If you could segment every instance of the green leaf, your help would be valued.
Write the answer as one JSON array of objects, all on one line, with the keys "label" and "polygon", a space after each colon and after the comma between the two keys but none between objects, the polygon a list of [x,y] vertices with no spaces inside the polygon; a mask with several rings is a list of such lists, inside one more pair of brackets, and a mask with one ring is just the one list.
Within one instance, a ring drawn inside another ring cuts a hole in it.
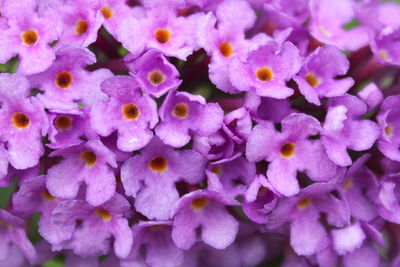
[{"label": "green leaf", "polygon": [[345,30],[350,30],[355,28],[361,25],[361,22],[354,18],[351,21],[341,27]]}]

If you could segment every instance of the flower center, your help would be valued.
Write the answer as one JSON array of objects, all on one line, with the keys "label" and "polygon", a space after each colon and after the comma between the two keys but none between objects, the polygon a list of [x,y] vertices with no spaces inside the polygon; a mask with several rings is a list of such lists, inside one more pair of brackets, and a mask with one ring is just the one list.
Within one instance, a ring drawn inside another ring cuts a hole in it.
[{"label": "flower center", "polygon": [[353,183],[351,178],[350,178],[344,183],[343,187],[343,191],[346,191],[352,184]]},{"label": "flower center", "polygon": [[206,198],[200,198],[193,200],[191,203],[192,208],[197,211],[202,209],[208,202],[208,199]]},{"label": "flower center", "polygon": [[23,31],[21,38],[22,36],[23,43],[28,46],[31,46],[36,44],[39,39],[39,35],[38,35],[37,31],[33,30],[28,30],[24,32]]},{"label": "flower center", "polygon": [[152,225],[149,227],[151,230],[155,230],[160,229],[164,227],[164,225],[160,224],[154,224],[156,225]]},{"label": "flower center", "polygon": [[274,78],[274,74],[272,70],[268,67],[265,67],[257,69],[256,73],[257,79],[264,82],[266,81],[270,81]]},{"label": "flower center", "polygon": [[165,29],[157,29],[155,33],[155,38],[159,43],[164,44],[170,41],[171,34],[169,30]]},{"label": "flower center", "polygon": [[109,7],[105,6],[101,9],[101,12],[104,18],[107,19],[111,18],[113,14],[112,10]]},{"label": "flower center", "polygon": [[162,173],[163,172],[168,168],[168,162],[165,158],[161,157],[155,157],[157,158],[153,158],[150,162],[149,165],[148,165],[150,169],[156,172]]},{"label": "flower center", "polygon": [[135,120],[139,117],[140,113],[140,112],[137,106],[131,103],[129,104],[127,104],[122,107],[122,112],[125,118],[129,120]]},{"label": "flower center", "polygon": [[222,174],[222,167],[219,163],[218,165],[213,166],[211,170],[211,171],[219,176]]},{"label": "flower center", "polygon": [[100,209],[96,209],[95,213],[100,217],[104,220],[103,221],[107,222],[107,221],[111,220],[112,217],[109,212],[103,209],[99,208]]},{"label": "flower center", "polygon": [[388,53],[384,50],[379,50],[378,53],[379,57],[384,61],[388,61],[389,59]]},{"label": "flower center", "polygon": [[301,209],[305,208],[311,204],[311,200],[310,198],[306,198],[302,200],[297,203],[297,207],[300,209]]},{"label": "flower center", "polygon": [[283,157],[287,158],[291,157],[294,153],[296,148],[294,144],[290,142],[288,142],[284,144],[281,148],[280,153]]},{"label": "flower center", "polygon": [[392,126],[388,125],[385,127],[385,134],[389,137],[391,137],[393,134],[393,130]]},{"label": "flower center", "polygon": [[232,50],[233,50],[231,45],[230,44],[226,42],[222,42],[219,47],[220,52],[223,56],[227,57],[227,58],[232,56]]},{"label": "flower center", "polygon": [[311,73],[307,73],[305,77],[307,82],[310,86],[315,87],[319,85],[320,83],[319,79],[314,75],[316,74]]},{"label": "flower center", "polygon": [[88,24],[85,20],[79,19],[76,24],[77,26],[75,27],[75,31],[78,35],[82,35],[85,34],[88,28]]},{"label": "flower center", "polygon": [[56,118],[55,123],[56,128],[60,130],[67,130],[71,128],[72,122],[72,118],[70,116],[66,115],[61,115]]},{"label": "flower center", "polygon": [[56,85],[61,88],[64,89],[66,89],[70,87],[72,83],[72,76],[70,72],[66,71],[62,71],[56,75]]},{"label": "flower center", "polygon": [[96,154],[93,154],[95,153],[88,151],[84,151],[86,152],[81,153],[81,158],[85,163],[88,166],[92,166],[96,163],[97,159]]},{"label": "flower center", "polygon": [[15,112],[12,118],[13,124],[13,125],[17,127],[18,128],[24,128],[28,127],[30,123],[30,119],[29,118],[26,114],[18,112],[16,114]]},{"label": "flower center", "polygon": [[52,201],[57,199],[55,198],[57,197],[52,196],[47,189],[43,191],[42,190],[42,194],[41,192],[43,198],[46,200]]},{"label": "flower center", "polygon": [[179,118],[182,119],[186,118],[187,117],[189,113],[189,109],[188,105],[184,103],[179,103],[181,104],[178,104],[174,107],[173,112],[172,112],[174,116]]},{"label": "flower center", "polygon": [[165,81],[165,77],[160,71],[156,70],[151,72],[148,75],[148,80],[154,85],[158,85],[164,82]]}]

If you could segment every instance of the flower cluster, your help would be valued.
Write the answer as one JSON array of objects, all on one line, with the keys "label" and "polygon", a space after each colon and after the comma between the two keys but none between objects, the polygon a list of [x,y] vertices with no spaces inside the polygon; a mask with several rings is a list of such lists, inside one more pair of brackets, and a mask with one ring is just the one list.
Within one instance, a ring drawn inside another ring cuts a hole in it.
[{"label": "flower cluster", "polygon": [[15,267],[63,261],[66,266],[233,267],[273,266],[372,267],[400,265],[400,8],[400,1],[358,0],[126,0],[0,0],[0,122],[0,266]]}]

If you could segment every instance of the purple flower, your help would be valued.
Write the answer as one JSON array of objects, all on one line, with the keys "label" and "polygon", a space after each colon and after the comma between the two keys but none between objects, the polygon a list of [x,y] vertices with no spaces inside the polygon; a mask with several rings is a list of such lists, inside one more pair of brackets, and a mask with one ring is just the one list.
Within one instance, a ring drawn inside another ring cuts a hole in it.
[{"label": "purple flower", "polygon": [[237,158],[219,160],[219,161],[211,163],[206,171],[208,176],[217,176],[221,183],[226,193],[230,194],[234,197],[239,195],[243,195],[252,181],[256,174],[255,164],[250,162],[243,157],[235,157]]},{"label": "purple flower", "polygon": [[272,21],[279,26],[287,28],[287,27],[291,27],[295,28],[303,24],[309,15],[308,0],[282,0],[278,1],[271,1],[271,3],[264,3],[263,7],[266,12],[266,18]]},{"label": "purple flower", "polygon": [[26,78],[17,74],[0,74],[0,87],[1,105],[0,114],[2,129],[0,133],[1,140],[6,143],[6,152],[3,146],[1,150],[2,165],[3,171],[6,163],[5,160],[6,155],[11,165],[17,169],[25,169],[35,166],[38,162],[40,157],[44,152],[43,146],[40,138],[46,134],[48,129],[48,120],[42,105],[34,98],[29,98],[29,85]]},{"label": "purple flower", "polygon": [[400,202],[399,185],[398,181],[399,175],[395,174],[385,178],[385,180],[381,181],[381,185],[377,199],[378,211],[380,216],[386,220],[392,222],[399,224],[400,222]]},{"label": "purple flower", "polygon": [[346,166],[351,165],[352,161],[347,152],[347,148],[359,151],[370,149],[379,135],[379,129],[375,122],[368,120],[362,120],[358,118],[367,112],[367,108],[366,104],[355,96],[349,95],[344,95],[344,96],[333,98],[330,103],[321,134],[321,140],[325,147],[329,158],[339,166]]},{"label": "purple flower", "polygon": [[270,120],[278,124],[280,121],[291,113],[296,112],[291,107],[290,103],[288,99],[276,99],[268,97],[261,97],[252,91],[246,92],[245,100],[243,105],[249,110],[251,117],[255,120],[259,122],[265,120]]},{"label": "purple flower", "polygon": [[397,48],[399,45],[400,31],[398,28],[399,25],[397,25],[397,28],[387,28],[371,42],[371,47],[376,56],[380,62],[392,64],[396,65],[400,65],[400,54]]},{"label": "purple flower", "polygon": [[181,82],[178,78],[179,74],[178,70],[167,59],[161,52],[154,49],[151,49],[137,59],[134,55],[125,57],[125,62],[132,74],[137,80],[141,88],[154,97],[160,97],[168,91],[177,89]]},{"label": "purple flower", "polygon": [[209,136],[205,136],[195,135],[193,138],[193,148],[209,160],[216,160],[231,159],[243,153],[235,146],[235,145],[230,132],[226,133],[226,127],[223,128],[214,133],[210,134]]},{"label": "purple flower", "polygon": [[278,203],[276,208],[272,211],[267,225],[273,229],[290,220],[290,243],[292,247],[298,255],[311,255],[316,253],[328,236],[327,232],[320,220],[321,213],[325,213],[328,225],[338,227],[342,227],[350,222],[350,216],[347,204],[343,201],[333,196],[330,192],[334,190],[336,185],[328,183],[317,183],[309,186],[303,189],[297,196],[289,198],[282,198]]},{"label": "purple flower", "polygon": [[400,109],[399,105],[400,101],[400,95],[389,96],[389,97],[385,99],[380,108],[380,112],[377,116],[377,120],[380,127],[381,131],[378,142],[378,147],[381,152],[388,158],[392,160],[400,161],[400,153],[399,149],[400,143],[399,135],[400,125],[398,118],[400,115]]},{"label": "purple flower", "polygon": [[337,1],[333,2],[329,0],[311,0],[309,5],[311,18],[309,26],[310,32],[315,38],[324,43],[337,46],[339,49],[356,50],[368,44],[369,38],[369,29],[362,25],[346,31],[343,27],[354,19],[356,14],[353,1],[347,0]]},{"label": "purple flower", "polygon": [[[140,222],[132,227],[133,237],[133,246],[130,254],[127,259],[125,259],[120,263],[124,266],[132,265],[140,259],[142,258],[149,266],[162,266],[169,267],[180,266],[183,262],[183,251],[177,248],[172,239],[171,235],[172,225],[172,221],[151,221],[147,222]],[[141,255],[141,250],[144,246],[146,250],[146,255]]]},{"label": "purple flower", "polygon": [[[234,1],[223,1],[218,7],[216,13],[217,19],[209,12],[200,25],[197,34],[198,43],[205,49],[207,53],[212,57],[209,66],[209,76],[211,81],[222,91],[230,93],[237,93],[238,91],[232,84],[229,78],[229,66],[235,57],[243,60],[246,58],[249,45],[244,36],[244,30],[250,27],[255,22],[255,13],[246,1]],[[218,29],[215,28],[218,19]],[[241,17],[238,18],[239,13]]]},{"label": "purple flower", "polygon": [[111,237],[114,237],[114,251],[117,256],[121,258],[126,258],[130,252],[132,244],[132,232],[128,224],[126,216],[130,216],[130,206],[128,201],[119,194],[115,194],[112,198],[100,206],[94,207],[81,200],[68,200],[60,202],[53,212],[53,222],[60,225],[69,226],[71,238],[53,246],[53,250],[72,249],[75,254],[85,257],[92,256],[99,256],[108,252],[110,245]]},{"label": "purple flower", "polygon": [[345,199],[348,201],[350,210],[352,216],[363,221],[370,222],[378,216],[376,204],[374,203],[379,193],[379,183],[374,173],[365,166],[365,163],[369,156],[370,155],[364,155],[356,161],[354,163],[347,171],[340,183],[342,187],[342,193]]},{"label": "purple flower", "polygon": [[24,254],[30,262],[34,262],[36,255],[36,251],[32,244],[28,239],[25,232],[24,225],[24,221],[17,217],[2,209],[0,209],[0,260],[5,260],[10,256],[9,253],[12,253],[14,245],[17,246]]},{"label": "purple flower", "polygon": [[287,98],[293,94],[293,89],[287,87],[285,82],[291,79],[299,70],[301,65],[299,51],[296,46],[289,42],[285,42],[280,48],[277,42],[273,41],[270,41],[265,44],[258,46],[254,49],[250,51],[245,62],[238,59],[235,59],[230,66],[230,78],[233,85],[241,91],[255,90],[258,95],[281,99]]},{"label": "purple flower", "polygon": [[359,92],[358,92],[357,96],[361,99],[366,103],[368,107],[368,111],[371,111],[376,108],[383,102],[383,98],[384,98],[383,94],[379,87],[374,83],[372,82],[364,88]]},{"label": "purple flower", "polygon": [[80,185],[84,182],[87,186],[86,191],[86,199],[88,203],[94,206],[100,205],[109,200],[114,195],[116,184],[115,177],[112,169],[117,167],[114,154],[98,140],[92,140],[82,144],[68,147],[60,149],[51,153],[50,156],[62,156],[63,160],[49,169],[47,174],[46,185],[51,195],[60,198],[71,199],[77,196]]},{"label": "purple flower", "polygon": [[321,129],[320,123],[313,117],[300,113],[293,113],[282,120],[282,131],[278,132],[272,123],[268,121],[259,124],[254,127],[248,139],[246,150],[246,156],[251,162],[255,162],[265,159],[270,163],[267,172],[267,176],[272,186],[280,193],[286,196],[291,196],[297,194],[300,188],[296,178],[297,171],[305,172],[310,178],[316,181],[326,181],[333,177],[336,173],[336,166],[328,157],[320,140],[309,140],[310,136],[317,135]]},{"label": "purple flower", "polygon": [[79,110],[83,113],[73,114],[66,113],[62,114],[53,113],[49,114],[50,128],[49,126],[48,136],[51,143],[46,146],[55,149],[64,147],[72,145],[76,145],[84,142],[83,138],[89,139],[89,140],[98,138],[95,132],[90,126],[89,115],[88,109],[84,108]]},{"label": "purple flower", "polygon": [[196,31],[196,26],[202,19],[204,15],[194,15],[187,17],[177,17],[176,13],[168,8],[165,8],[162,13],[157,10],[147,10],[146,17],[140,18],[129,17],[122,21],[118,34],[119,37],[124,46],[134,55],[138,55],[147,49],[154,48],[160,50],[164,55],[176,57],[184,60],[189,55],[190,55],[197,46],[194,40],[194,35]]},{"label": "purple flower", "polygon": [[72,45],[82,47],[86,47],[95,41],[97,37],[97,33],[104,20],[103,15],[97,10],[99,4],[97,0],[77,0],[67,4],[62,1],[56,4],[55,8],[61,19],[64,25],[63,30],[57,45],[59,47],[66,45]]},{"label": "purple flower", "polygon": [[117,34],[118,30],[117,29],[123,20],[130,16],[135,15],[138,13],[144,13],[142,9],[138,7],[132,9],[126,2],[117,0],[99,0],[99,4],[98,9],[101,13],[102,17],[104,18],[103,25],[110,34],[117,38]]},{"label": "purple flower", "polygon": [[227,196],[222,192],[207,190],[198,190],[183,196],[177,203],[172,212],[174,219],[172,234],[172,239],[179,248],[186,250],[190,249],[196,241],[196,229],[201,226],[201,239],[207,244],[218,249],[224,249],[230,245],[235,239],[239,225],[237,221],[226,211],[226,206],[237,205],[235,200]]},{"label": "purple flower", "polygon": [[13,202],[13,210],[18,214],[22,216],[27,217],[31,215],[35,212],[41,212],[41,217],[39,223],[39,232],[46,240],[52,244],[57,244],[71,237],[72,225],[56,225],[52,220],[52,213],[60,201],[50,194],[45,185],[46,177],[44,176],[37,176],[23,181],[20,185],[19,191],[15,193],[12,200]]},{"label": "purple flower", "polygon": [[246,215],[253,221],[260,224],[265,224],[268,220],[268,213],[272,211],[275,207],[277,202],[277,198],[272,189],[268,181],[265,176],[261,175],[257,175],[249,186],[246,192],[244,200],[242,204],[243,210]]},{"label": "purple flower", "polygon": [[141,213],[151,219],[165,220],[170,218],[170,212],[173,204],[178,200],[179,196],[175,186],[175,182],[183,180],[191,184],[195,184],[200,182],[204,176],[205,160],[200,154],[192,150],[177,150],[165,145],[158,138],[154,138],[149,144],[141,150],[141,154],[134,156],[125,162],[121,169],[121,179],[127,196],[131,196],[135,198],[135,208]]},{"label": "purple flower", "polygon": [[89,107],[101,99],[106,97],[100,90],[100,83],[112,75],[110,71],[105,69],[101,69],[91,72],[86,71],[84,67],[95,62],[95,56],[89,50],[72,47],[63,47],[58,50],[56,59],[52,66],[43,72],[29,77],[32,86],[37,86],[37,88],[45,92],[36,96],[44,105],[47,108],[54,112],[63,112],[78,111],[78,103]]},{"label": "purple flower", "polygon": [[338,49],[332,46],[318,47],[314,52],[307,57],[299,74],[293,78],[299,86],[300,91],[308,101],[317,105],[321,105],[319,97],[331,97],[340,96],[347,92],[354,83],[353,79],[349,77],[340,79],[335,79],[336,76],[345,75],[349,68],[349,63],[345,55]]},{"label": "purple flower", "polygon": [[107,136],[117,129],[118,133],[117,145],[120,150],[125,151],[137,150],[143,147],[150,141],[153,136],[152,128],[157,124],[158,120],[156,104],[148,95],[142,95],[140,88],[135,79],[127,76],[116,76],[106,80],[101,84],[101,88],[109,97],[109,101],[98,101],[91,109],[90,115],[91,117],[91,125],[96,132],[103,136]]},{"label": "purple flower", "polygon": [[246,108],[243,107],[232,111],[224,116],[224,122],[222,126],[224,129],[232,138],[236,143],[240,144],[246,140],[250,133],[252,128],[252,122],[250,114]]},{"label": "purple flower", "polygon": [[187,144],[191,138],[190,133],[196,134],[202,136],[207,136],[217,131],[222,125],[223,115],[223,111],[218,104],[212,103],[207,103],[203,97],[199,95],[194,95],[184,92],[170,92],[164,102],[159,111],[161,120],[160,124],[155,129],[157,136],[166,144],[175,147],[181,147]]},{"label": "purple flower", "polygon": [[2,16],[6,19],[9,27],[0,28],[0,32],[2,37],[0,41],[0,62],[4,63],[14,56],[19,55],[19,63],[18,71],[23,74],[31,74],[41,72],[48,68],[55,59],[54,50],[48,45],[57,39],[60,32],[60,25],[54,12],[47,12],[41,16],[36,13],[37,1],[29,0],[22,2],[17,2],[10,0],[2,1],[1,9]]}]

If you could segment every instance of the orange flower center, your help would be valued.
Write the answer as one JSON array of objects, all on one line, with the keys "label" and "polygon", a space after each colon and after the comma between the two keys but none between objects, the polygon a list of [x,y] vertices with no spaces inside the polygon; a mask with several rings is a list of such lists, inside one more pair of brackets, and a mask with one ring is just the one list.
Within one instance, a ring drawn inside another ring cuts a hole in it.
[{"label": "orange flower center", "polygon": [[187,117],[189,113],[189,109],[188,105],[184,103],[179,103],[181,104],[178,104],[174,107],[173,112],[172,112],[174,116],[179,118],[182,119]]},{"label": "orange flower center", "polygon": [[36,44],[39,39],[39,35],[38,35],[37,31],[33,30],[28,30],[24,32],[23,31],[21,38],[22,36],[23,43],[28,46],[31,46]]},{"label": "orange flower center", "polygon": [[81,153],[81,158],[85,163],[88,166],[92,166],[96,163],[97,159],[96,154],[92,152],[88,151],[84,151],[86,152]]},{"label": "orange flower center", "polygon": [[301,209],[305,208],[311,204],[311,200],[312,199],[306,198],[302,200],[297,203],[297,207],[300,209]]},{"label": "orange flower center", "polygon": [[88,28],[88,24],[85,20],[79,19],[76,24],[75,31],[78,35],[82,35],[85,34]]},{"label": "orange flower center", "polygon": [[44,199],[52,201],[52,200],[56,200],[56,197],[52,196],[47,189],[42,192],[42,196]]},{"label": "orange flower center", "polygon": [[165,81],[165,77],[160,71],[156,70],[157,71],[153,71],[148,74],[148,80],[154,85],[158,85],[164,82]]},{"label": "orange flower center", "polygon": [[266,81],[270,81],[274,78],[274,74],[272,70],[268,67],[265,67],[257,69],[256,73],[257,79],[264,82]]},{"label": "orange flower center", "polygon": [[60,130],[67,130],[71,128],[72,122],[72,118],[70,116],[66,115],[61,115],[56,118],[55,123],[56,128]]},{"label": "orange flower center", "polygon": [[26,114],[19,112],[16,113],[15,112],[12,118],[13,124],[13,125],[17,127],[22,129],[28,127],[30,123],[30,119],[29,118]]},{"label": "orange flower center", "polygon": [[319,79],[312,73],[307,73],[305,77],[307,82],[310,86],[315,87],[319,85],[320,83]]},{"label": "orange flower center", "polygon": [[294,153],[296,148],[294,144],[290,142],[288,142],[284,144],[281,148],[280,153],[283,157],[287,158],[291,157]]},{"label": "orange flower center", "polygon": [[70,72],[66,71],[62,71],[56,75],[56,85],[61,88],[64,89],[66,89],[70,87],[72,83],[72,76]]},{"label": "orange flower center", "polygon": [[169,30],[165,29],[157,29],[155,33],[155,38],[159,43],[164,44],[170,41],[171,36],[171,32]]},{"label": "orange flower center", "polygon": [[191,203],[192,208],[197,211],[202,209],[208,202],[208,199],[206,198],[200,198],[193,200]]},{"label": "orange flower center", "polygon": [[162,173],[163,172],[168,168],[168,162],[165,158],[161,157],[158,157],[154,158],[150,161],[149,166],[150,169],[156,172]]},{"label": "orange flower center", "polygon": [[101,217],[105,222],[111,220],[112,217],[109,212],[103,209],[99,208],[100,209],[96,209],[96,211],[95,211],[97,215]]},{"label": "orange flower center", "polygon": [[219,47],[220,52],[223,56],[227,57],[227,58],[232,56],[232,52],[233,52],[232,46],[228,43],[226,42],[222,42]]},{"label": "orange flower center", "polygon": [[125,118],[129,120],[135,120],[139,117],[140,113],[140,112],[137,106],[131,103],[129,104],[127,104],[122,107],[122,112]]},{"label": "orange flower center", "polygon": [[105,6],[101,9],[101,12],[104,18],[107,19],[111,18],[113,14],[112,10],[109,7]]}]

